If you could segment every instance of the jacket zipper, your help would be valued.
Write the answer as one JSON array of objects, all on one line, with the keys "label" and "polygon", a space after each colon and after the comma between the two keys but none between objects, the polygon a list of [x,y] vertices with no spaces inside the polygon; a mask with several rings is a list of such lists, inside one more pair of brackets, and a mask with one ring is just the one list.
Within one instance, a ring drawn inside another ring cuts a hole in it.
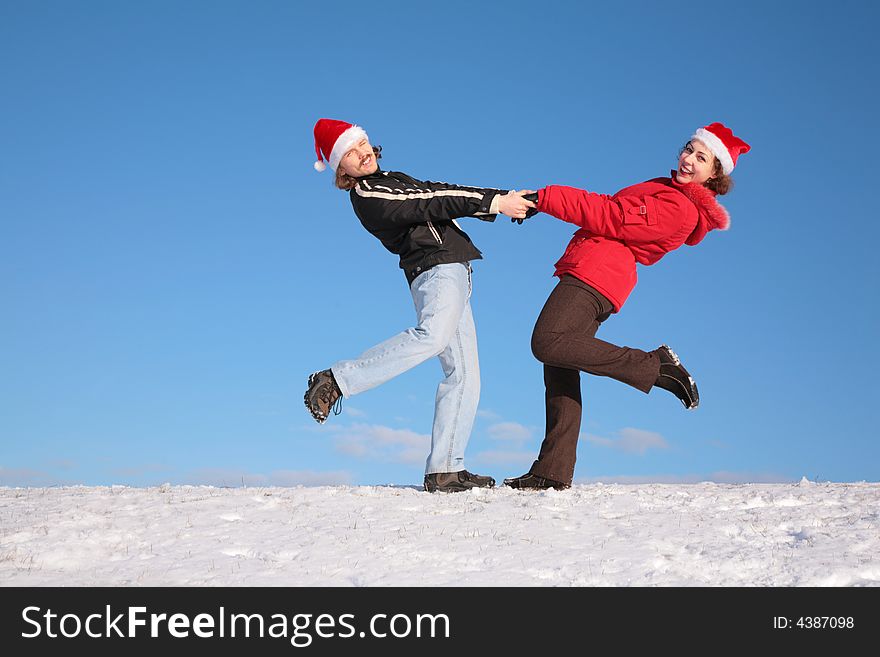
[{"label": "jacket zipper", "polygon": [[428,220],[427,225],[429,229],[439,244],[442,244],[442,240],[440,234],[430,221],[429,222]]}]

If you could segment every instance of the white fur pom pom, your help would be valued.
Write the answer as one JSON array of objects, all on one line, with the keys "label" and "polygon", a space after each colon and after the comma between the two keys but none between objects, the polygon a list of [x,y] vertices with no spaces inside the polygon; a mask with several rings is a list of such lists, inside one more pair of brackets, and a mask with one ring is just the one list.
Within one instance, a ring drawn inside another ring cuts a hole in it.
[{"label": "white fur pom pom", "polygon": [[319,160],[314,163],[314,167],[316,171],[321,172],[323,172],[326,168],[326,164],[322,161]]}]

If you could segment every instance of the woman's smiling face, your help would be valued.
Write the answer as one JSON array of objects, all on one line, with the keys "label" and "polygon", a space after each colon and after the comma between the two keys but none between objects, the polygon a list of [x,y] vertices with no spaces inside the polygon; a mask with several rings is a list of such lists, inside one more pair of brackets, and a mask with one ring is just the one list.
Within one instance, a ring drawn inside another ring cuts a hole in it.
[{"label": "woman's smiling face", "polygon": [[703,183],[714,175],[716,158],[702,141],[694,139],[687,143],[679,157],[678,166],[676,173],[676,181],[683,184],[691,182],[699,184]]}]

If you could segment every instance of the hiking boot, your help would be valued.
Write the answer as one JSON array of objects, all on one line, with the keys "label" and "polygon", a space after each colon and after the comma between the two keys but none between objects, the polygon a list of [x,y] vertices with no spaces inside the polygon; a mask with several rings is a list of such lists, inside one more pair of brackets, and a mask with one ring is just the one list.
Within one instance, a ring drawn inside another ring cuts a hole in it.
[{"label": "hiking boot", "polygon": [[570,488],[570,484],[564,483],[549,479],[531,473],[527,473],[519,477],[504,479],[503,485],[516,489],[529,490],[538,490],[551,489],[562,490]]},{"label": "hiking boot", "polygon": [[491,488],[495,486],[495,480],[491,477],[472,474],[465,469],[459,472],[426,474],[424,480],[424,489],[428,492],[460,492],[475,488]]},{"label": "hiking boot", "polygon": [[311,415],[320,425],[327,421],[331,408],[336,416],[342,411],[342,394],[330,369],[314,373],[309,377],[307,390],[304,396],[304,402]]},{"label": "hiking boot", "polygon": [[699,394],[695,381],[681,363],[679,358],[669,346],[663,345],[656,350],[661,362],[660,372],[654,385],[670,391],[681,400],[686,409],[695,409],[699,404]]}]

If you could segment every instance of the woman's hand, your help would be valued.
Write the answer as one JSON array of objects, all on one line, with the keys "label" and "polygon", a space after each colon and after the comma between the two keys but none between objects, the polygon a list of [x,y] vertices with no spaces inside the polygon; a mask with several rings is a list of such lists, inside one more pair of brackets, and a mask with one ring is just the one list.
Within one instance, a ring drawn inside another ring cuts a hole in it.
[{"label": "woman's hand", "polygon": [[530,194],[536,194],[535,190],[512,190],[505,195],[498,197],[498,208],[499,212],[512,218],[522,220],[526,218],[530,209],[537,208],[534,202],[523,197]]}]

